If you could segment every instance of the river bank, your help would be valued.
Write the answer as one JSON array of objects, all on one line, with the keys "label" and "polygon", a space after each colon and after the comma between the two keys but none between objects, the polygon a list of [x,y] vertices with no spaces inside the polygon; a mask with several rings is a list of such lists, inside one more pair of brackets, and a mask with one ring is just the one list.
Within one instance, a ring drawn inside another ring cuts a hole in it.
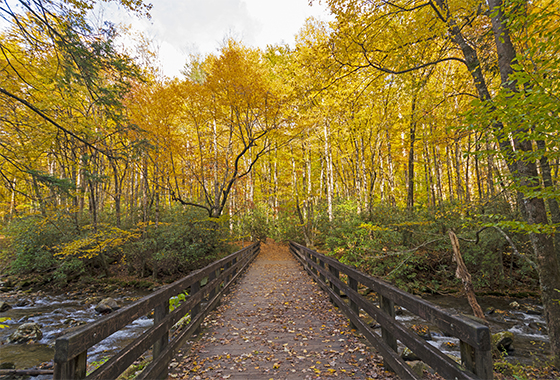
[{"label": "river bank", "polygon": [[[93,322],[103,316],[94,310],[98,302],[105,297],[113,297],[121,308],[148,294],[150,290],[142,290],[129,287],[114,289],[108,292],[90,288],[68,291],[64,293],[43,291],[29,292],[21,290],[0,293],[0,301],[10,304],[12,308],[0,314],[0,318],[10,318],[2,323],[7,326],[0,330],[0,355],[2,363],[12,363],[18,369],[38,367],[44,362],[51,360],[54,354],[53,346],[56,338],[84,324]],[[549,343],[541,306],[534,298],[510,298],[490,296],[479,297],[479,302],[485,311],[492,333],[507,331],[514,333],[514,341],[509,351],[502,353],[504,361],[514,364],[528,365],[545,364],[549,352]],[[129,343],[152,324],[152,320],[144,316],[122,330],[103,341],[88,352],[88,359],[90,363],[101,361]],[[39,323],[44,336],[38,341],[26,344],[11,344],[5,343],[8,336],[14,332],[19,325],[29,322]],[[470,314],[469,305],[465,298],[452,295],[437,295],[423,294],[423,298],[453,312]],[[447,336],[432,326],[428,326],[431,331],[430,343],[451,355],[459,356],[459,342]],[[402,308],[396,317],[410,327],[425,324],[423,320],[414,317]]]}]

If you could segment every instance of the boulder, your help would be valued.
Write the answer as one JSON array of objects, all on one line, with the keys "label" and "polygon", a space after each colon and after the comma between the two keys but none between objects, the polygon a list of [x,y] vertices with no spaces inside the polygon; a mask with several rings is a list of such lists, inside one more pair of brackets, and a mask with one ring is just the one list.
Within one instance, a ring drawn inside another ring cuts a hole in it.
[{"label": "boulder", "polygon": [[9,304],[3,301],[0,301],[0,312],[4,312],[12,308]]},{"label": "boulder", "polygon": [[5,281],[0,281],[0,291],[3,292],[8,292],[12,290],[12,284],[10,280],[9,279]]},{"label": "boulder", "polygon": [[119,307],[117,303],[113,298],[109,297],[100,301],[98,305],[94,309],[99,313],[103,314],[107,314],[119,309]]},{"label": "boulder", "polygon": [[508,353],[513,351],[514,333],[507,331],[503,331],[492,335],[492,344],[493,350],[496,350],[500,352],[504,352]]},{"label": "boulder", "polygon": [[36,341],[42,339],[43,335],[40,329],[39,324],[35,323],[26,323],[19,326],[16,331],[9,336],[7,340],[8,343],[25,343],[31,341]]},{"label": "boulder", "polygon": [[31,303],[29,299],[19,299],[15,305],[17,307],[24,307],[30,305]]},{"label": "boulder", "polygon": [[528,327],[534,331],[541,334],[547,334],[547,326],[546,324],[534,321],[528,324]]},{"label": "boulder", "polygon": [[70,327],[79,326],[86,324],[86,322],[84,321],[79,321],[73,318],[67,318],[67,319],[63,321],[63,324]]},{"label": "boulder", "polygon": [[530,315],[542,315],[543,313],[543,309],[536,306],[524,304],[521,309],[522,311],[523,312]]}]

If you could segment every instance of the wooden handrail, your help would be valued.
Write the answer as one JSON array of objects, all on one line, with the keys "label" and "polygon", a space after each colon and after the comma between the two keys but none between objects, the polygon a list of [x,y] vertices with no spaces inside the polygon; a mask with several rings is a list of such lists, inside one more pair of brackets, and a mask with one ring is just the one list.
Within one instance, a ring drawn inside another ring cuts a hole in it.
[{"label": "wooden handrail", "polygon": [[[363,273],[330,257],[326,256],[294,242],[290,242],[290,250],[319,285],[328,292],[331,299],[349,318],[353,325],[378,349],[385,360],[385,364],[393,370],[402,378],[419,378],[397,353],[397,339],[445,378],[476,379],[488,380],[493,378],[490,338],[490,332],[488,327],[466,316],[451,313],[429,302],[399,289],[387,282]],[[394,304],[401,306],[439,328],[446,333],[459,339],[461,343],[461,366],[439,350],[425,341],[394,318]],[[378,294],[380,299],[380,308],[375,305],[358,293],[358,284],[362,284]],[[367,313],[382,326],[381,338],[359,315],[360,309]],[[346,274],[348,280],[345,282],[340,279],[340,273]],[[348,303],[340,296],[340,292],[344,293],[348,299]]]},{"label": "wooden handrail", "polygon": [[[103,379],[116,378],[150,347],[154,346],[152,363],[144,369],[138,378],[165,378],[167,374],[167,366],[175,351],[195,332],[204,318],[218,303],[222,295],[260,251],[260,243],[255,243],[207,266],[175,282],[160,289],[128,306],[106,316],[71,333],[57,339],[55,345],[55,366],[53,380],[66,379]],[[110,335],[154,309],[154,325],[143,334],[97,369],[86,377],[87,350]],[[184,316],[190,312],[191,320],[188,326],[169,341],[169,330]],[[190,294],[173,312],[169,313],[169,299],[188,289]],[[205,285],[201,287],[201,281],[207,279]]]}]

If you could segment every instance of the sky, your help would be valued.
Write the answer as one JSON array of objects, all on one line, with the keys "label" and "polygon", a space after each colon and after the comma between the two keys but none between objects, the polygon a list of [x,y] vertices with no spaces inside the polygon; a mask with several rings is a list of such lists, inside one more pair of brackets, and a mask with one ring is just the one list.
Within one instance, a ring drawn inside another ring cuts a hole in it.
[{"label": "sky", "polygon": [[152,0],[151,19],[141,18],[122,9],[113,3],[104,3],[94,12],[96,18],[110,21],[117,24],[130,25],[132,30],[139,31],[149,38],[157,48],[163,72],[168,77],[179,76],[190,54],[198,54],[205,55],[216,52],[225,38],[232,37],[247,46],[264,48],[268,45],[284,43],[294,46],[295,38],[308,16],[327,21],[331,19],[324,5],[315,0],[311,7],[307,0]]}]

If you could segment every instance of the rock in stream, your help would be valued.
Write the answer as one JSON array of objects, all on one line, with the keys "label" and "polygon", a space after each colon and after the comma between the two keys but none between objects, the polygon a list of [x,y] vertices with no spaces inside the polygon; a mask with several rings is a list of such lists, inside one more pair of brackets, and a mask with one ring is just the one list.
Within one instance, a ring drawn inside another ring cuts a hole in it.
[{"label": "rock in stream", "polygon": [[25,323],[18,327],[16,331],[9,336],[6,343],[25,343],[31,341],[37,342],[43,338],[43,334],[38,323]]}]

